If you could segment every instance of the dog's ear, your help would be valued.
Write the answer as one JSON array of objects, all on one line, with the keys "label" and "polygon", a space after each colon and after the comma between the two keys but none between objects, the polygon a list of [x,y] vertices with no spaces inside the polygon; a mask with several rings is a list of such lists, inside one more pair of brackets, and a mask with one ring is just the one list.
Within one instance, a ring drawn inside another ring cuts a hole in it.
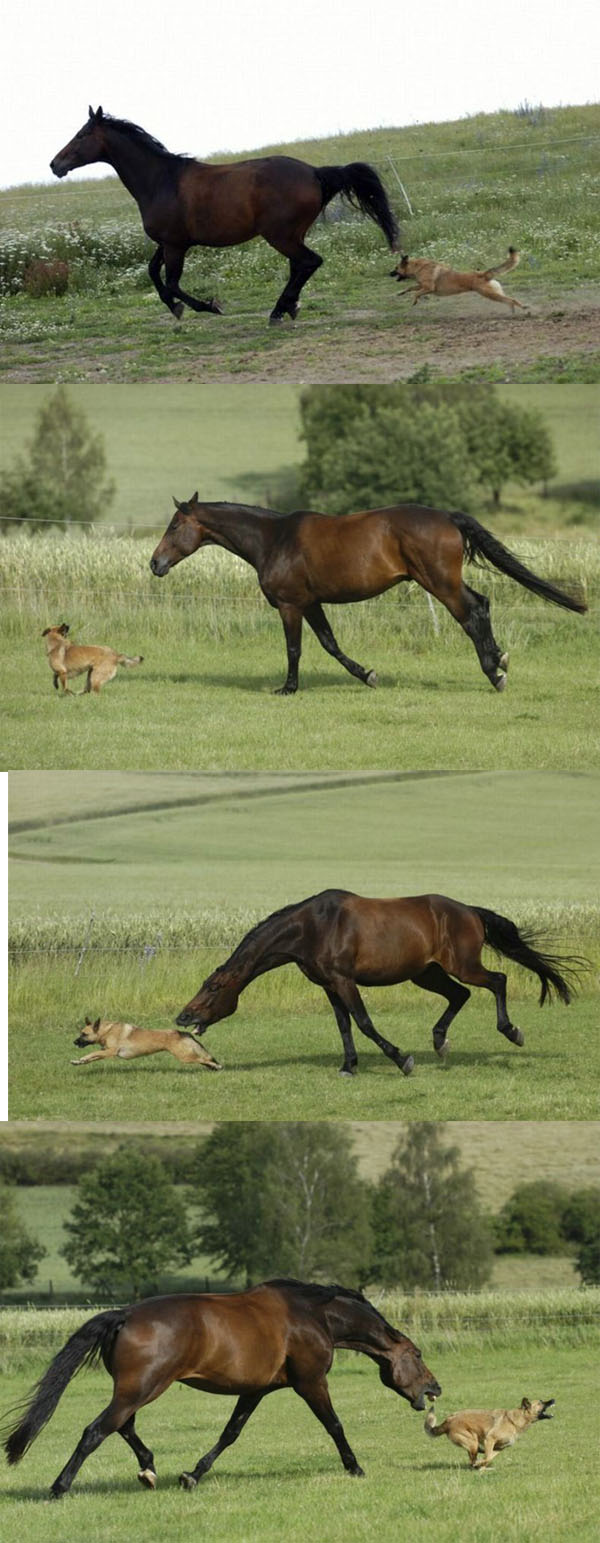
[{"label": "dog's ear", "polygon": [[91,1021],[87,1015],[86,1014],[85,1021],[85,1026],[87,1027],[91,1027]]},{"label": "dog's ear", "polygon": [[101,1021],[100,1017],[98,1017],[92,1026],[95,1033],[99,1028],[100,1027]]},{"label": "dog's ear", "polygon": [[43,637],[47,635],[53,630],[49,627],[48,627],[43,630],[42,634],[42,638]]},{"label": "dog's ear", "polygon": [[62,623],[57,630],[64,636],[68,634],[70,629],[69,624]]},{"label": "dog's ear", "polygon": [[530,1411],[532,1406],[530,1401],[527,1397],[523,1397],[521,1404],[521,1408],[525,1411]]}]

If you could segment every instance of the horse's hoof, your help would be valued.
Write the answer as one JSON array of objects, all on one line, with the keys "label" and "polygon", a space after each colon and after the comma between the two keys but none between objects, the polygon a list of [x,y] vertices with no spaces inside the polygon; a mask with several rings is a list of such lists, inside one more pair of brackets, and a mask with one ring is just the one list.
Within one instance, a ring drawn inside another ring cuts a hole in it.
[{"label": "horse's hoof", "polygon": [[192,1473],[186,1472],[184,1471],[179,1477],[179,1484],[180,1488],[190,1491],[197,1487],[197,1480]]},{"label": "horse's hoof", "polygon": [[448,1040],[445,1040],[439,1044],[434,1043],[434,1048],[437,1055],[443,1060],[449,1055],[450,1047]]},{"label": "horse's hoof", "polygon": [[513,1032],[511,1038],[512,1043],[519,1046],[523,1046],[525,1041],[523,1032],[515,1026],[513,1026]]},{"label": "horse's hoof", "polygon": [[502,692],[505,688],[507,680],[507,675],[503,672],[496,677],[492,683],[498,692]]},{"label": "horse's hoof", "polygon": [[351,1069],[343,1067],[339,1069],[339,1074],[346,1077],[351,1078],[355,1075],[355,1069]]},{"label": "horse's hoof", "polygon": [[365,1477],[365,1472],[358,1464],[354,1467],[346,1470],[351,1477]]},{"label": "horse's hoof", "polygon": [[224,314],[224,309],[223,307],[216,298],[212,297],[208,303],[208,308],[211,313],[220,315]]},{"label": "horse's hoof", "polygon": [[282,323],[285,319],[285,313],[271,313],[269,320],[269,325],[274,326]]},{"label": "horse's hoof", "polygon": [[376,688],[378,683],[376,671],[372,670],[366,675],[365,684],[370,687]]},{"label": "horse's hoof", "polygon": [[273,694],[280,696],[286,696],[295,694],[297,690],[297,686],[289,686],[287,684],[279,688],[275,688]]},{"label": "horse's hoof", "polygon": [[401,1064],[401,1070],[404,1076],[409,1076],[412,1072],[414,1068],[414,1056],[408,1055]]},{"label": "horse's hoof", "polygon": [[502,670],[506,672],[508,669],[510,656],[507,651],[500,656],[499,665]]},{"label": "horse's hoof", "polygon": [[146,1469],[139,1472],[137,1476],[139,1481],[143,1486],[153,1490],[156,1488],[157,1476],[155,1471],[151,1469]]},{"label": "horse's hoof", "polygon": [[184,305],[180,302],[176,302],[172,308],[173,314],[179,321],[183,315],[184,311]]}]

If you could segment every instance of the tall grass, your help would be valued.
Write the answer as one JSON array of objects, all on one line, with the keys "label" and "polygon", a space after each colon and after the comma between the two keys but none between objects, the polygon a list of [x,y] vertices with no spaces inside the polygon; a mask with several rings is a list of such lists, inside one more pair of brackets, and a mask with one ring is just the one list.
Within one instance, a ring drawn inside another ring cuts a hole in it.
[{"label": "tall grass", "polygon": [[[254,571],[242,560],[219,549],[200,553],[195,561],[183,562],[163,581],[151,576],[148,557],[161,532],[144,540],[94,529],[89,535],[8,533],[0,541],[0,596],[4,602],[3,629],[7,637],[19,635],[24,624],[35,626],[68,618],[75,636],[75,627],[122,627],[124,614],[138,628],[151,628],[153,639],[165,640],[175,628],[182,637],[219,639],[229,636],[252,636],[273,629],[274,615],[259,591]],[[376,638],[384,627],[391,630],[402,644],[416,649],[430,644],[434,628],[448,645],[463,643],[458,627],[442,606],[436,603],[433,617],[421,587],[410,583],[364,604],[335,607],[336,629],[346,638]],[[595,611],[600,593],[600,546],[588,537],[516,539],[510,545],[525,564],[560,586],[576,589]],[[511,648],[554,632],[557,640],[574,625],[571,614],[546,604],[494,570],[471,569],[477,587],[490,596],[494,614],[502,613],[504,646]]]}]

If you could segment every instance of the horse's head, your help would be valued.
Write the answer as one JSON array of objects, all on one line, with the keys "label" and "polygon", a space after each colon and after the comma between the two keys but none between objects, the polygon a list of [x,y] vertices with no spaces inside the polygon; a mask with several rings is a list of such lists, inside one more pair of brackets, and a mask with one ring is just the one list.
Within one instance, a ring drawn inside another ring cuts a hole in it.
[{"label": "horse's head", "polygon": [[180,1027],[189,1027],[194,1026],[197,1033],[203,1033],[208,1026],[233,1014],[237,1008],[239,996],[239,987],[229,974],[222,969],[218,969],[204,982],[196,996],[186,1005],[176,1019],[176,1024]]},{"label": "horse's head", "polygon": [[103,110],[100,106],[96,112],[90,106],[88,119],[76,134],[56,155],[50,163],[50,168],[57,177],[62,178],[74,169],[106,159],[106,142]]},{"label": "horse's head", "polygon": [[151,572],[160,578],[166,575],[171,568],[186,557],[193,554],[202,543],[211,539],[208,531],[202,524],[199,512],[198,493],[196,492],[189,501],[180,503],[174,498],[176,512],[154,552],[150,561]]},{"label": "horse's head", "polygon": [[413,1409],[421,1412],[425,1405],[425,1398],[435,1399],[441,1394],[441,1388],[434,1375],[425,1364],[420,1351],[406,1336],[400,1335],[397,1341],[391,1342],[389,1348],[383,1356],[379,1357],[380,1377],[385,1386],[390,1388],[409,1401]]}]

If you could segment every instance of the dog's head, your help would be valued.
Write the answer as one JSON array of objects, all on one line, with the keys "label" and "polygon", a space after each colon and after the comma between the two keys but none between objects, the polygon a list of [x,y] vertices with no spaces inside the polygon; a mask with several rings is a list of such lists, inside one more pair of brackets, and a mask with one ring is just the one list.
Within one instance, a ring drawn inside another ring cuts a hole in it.
[{"label": "dog's head", "polygon": [[93,1022],[86,1017],[84,1026],[73,1043],[77,1046],[84,1047],[97,1043],[100,1037],[102,1028],[102,1020],[99,1018]]},{"label": "dog's head", "polygon": [[555,1400],[551,1399],[546,1401],[540,1400],[536,1400],[530,1401],[527,1397],[523,1397],[520,1408],[527,1419],[527,1423],[534,1423],[539,1420],[552,1418],[555,1404]]},{"label": "dog's head", "polygon": [[396,279],[400,282],[413,275],[414,270],[411,259],[406,254],[401,256],[399,261],[395,269],[391,270],[389,276]]},{"label": "dog's head", "polygon": [[68,624],[63,623],[55,627],[48,627],[43,630],[42,637],[47,637],[51,643],[56,642],[66,638],[70,629]]}]

